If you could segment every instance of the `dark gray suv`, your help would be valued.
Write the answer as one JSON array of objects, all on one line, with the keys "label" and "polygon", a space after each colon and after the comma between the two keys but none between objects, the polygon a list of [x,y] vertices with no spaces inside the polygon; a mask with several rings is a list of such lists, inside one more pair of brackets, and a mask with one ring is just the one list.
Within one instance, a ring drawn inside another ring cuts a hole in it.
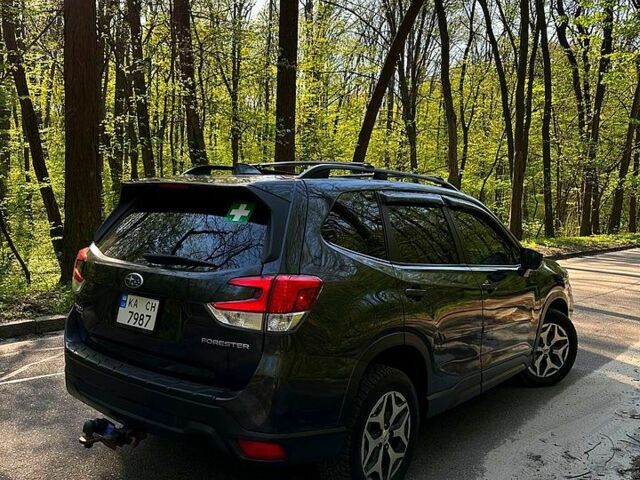
[{"label": "dark gray suv", "polygon": [[94,243],[79,253],[74,272],[75,305],[66,325],[66,384],[71,394],[133,431],[207,435],[217,447],[236,457],[257,462],[318,462],[325,479],[400,480],[407,470],[422,419],[438,414],[518,374],[531,386],[554,385],[572,368],[577,349],[577,335],[571,322],[572,296],[566,272],[556,263],[522,247],[485,206],[438,178],[377,169],[366,164],[266,164],[229,167],[199,167],[178,178],[125,183],[119,205],[96,234]]}]

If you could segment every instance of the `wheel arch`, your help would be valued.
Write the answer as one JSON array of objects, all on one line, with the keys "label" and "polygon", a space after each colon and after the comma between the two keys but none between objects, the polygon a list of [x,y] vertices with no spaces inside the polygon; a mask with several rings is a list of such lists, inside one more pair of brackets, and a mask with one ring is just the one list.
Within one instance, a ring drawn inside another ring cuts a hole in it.
[{"label": "wheel arch", "polygon": [[409,376],[413,383],[420,402],[421,408],[426,407],[426,399],[429,388],[429,382],[432,377],[431,362],[431,354],[427,343],[415,333],[409,332],[396,332],[385,335],[373,342],[364,352],[359,359],[352,373],[341,411],[339,422],[343,423],[353,412],[353,400],[357,394],[362,379],[368,367],[373,364],[380,364],[399,369]]},{"label": "wheel arch", "polygon": [[563,289],[558,288],[551,291],[547,296],[541,310],[534,344],[534,349],[540,334],[544,320],[550,309],[557,310],[569,317],[571,312],[569,307],[570,303],[566,293]]}]

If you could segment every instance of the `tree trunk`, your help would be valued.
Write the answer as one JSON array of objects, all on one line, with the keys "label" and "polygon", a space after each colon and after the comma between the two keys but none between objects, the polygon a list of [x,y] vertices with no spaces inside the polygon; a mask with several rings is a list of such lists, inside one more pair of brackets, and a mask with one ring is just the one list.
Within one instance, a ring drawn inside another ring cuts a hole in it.
[{"label": "tree trunk", "polygon": [[195,83],[195,78],[193,52],[191,33],[191,9],[189,0],[174,0],[172,15],[172,21],[175,32],[176,40],[180,62],[180,74],[183,103],[185,107],[187,130],[187,139],[190,157],[192,165],[208,164],[203,132],[199,117]]},{"label": "tree trunk", "polygon": [[539,30],[541,38],[541,46],[543,65],[544,101],[544,106],[541,132],[542,136],[543,184],[544,212],[544,225],[545,237],[555,237],[553,206],[553,198],[551,176],[552,161],[551,154],[551,125],[552,103],[552,70],[548,38],[545,3],[544,0],[536,0],[536,7],[539,25]]},{"label": "tree trunk", "polygon": [[385,132],[385,139],[384,162],[385,168],[390,169],[391,165],[390,142],[393,128],[394,118],[395,83],[395,76],[392,76],[388,90],[386,100],[386,109]]},{"label": "tree trunk", "polygon": [[638,211],[637,204],[639,181],[638,179],[640,174],[640,124],[637,124],[635,131],[635,148],[633,168],[632,182],[630,194],[629,211],[629,232],[636,233],[637,229]]},{"label": "tree trunk", "polygon": [[441,83],[446,122],[448,146],[447,155],[447,162],[449,175],[448,182],[459,188],[458,151],[457,118],[453,99],[450,75],[450,43],[447,20],[443,0],[435,0],[435,8],[437,16],[439,30],[441,47]]},{"label": "tree trunk", "polygon": [[99,113],[100,92],[97,76],[98,61],[95,2],[88,2],[84,0],[64,0],[64,56],[65,104],[65,196],[64,259],[62,271],[62,281],[66,282],[70,281],[75,258],[79,249],[89,245],[92,241],[94,233],[101,220],[98,157]]},{"label": "tree trunk", "polygon": [[572,84],[577,105],[578,119],[578,126],[579,132],[584,141],[586,141],[586,109],[583,91],[582,90],[580,74],[578,62],[569,42],[566,33],[568,25],[568,18],[564,8],[563,0],[558,0],[556,5],[560,22],[556,24],[556,29],[558,40],[566,55],[570,65],[572,74]]},{"label": "tree trunk", "polygon": [[[0,214],[6,211],[6,198],[8,194],[8,186],[11,162],[11,109],[9,99],[9,93],[3,84],[0,84]],[[0,70],[3,73],[7,70],[2,58],[0,58],[1,65]]]},{"label": "tree trunk", "polygon": [[[416,117],[416,106],[413,100],[415,97],[410,90],[409,82],[401,64],[399,65],[398,72],[399,87],[402,106],[402,117],[409,147],[410,165],[410,170],[416,171],[418,167],[417,162],[417,140]],[[411,88],[416,88],[412,84]],[[393,84],[393,80],[389,81]]]},{"label": "tree trunk", "polygon": [[585,170],[585,176],[583,184],[583,205],[580,226],[580,236],[587,236],[593,234],[593,198],[594,192],[597,188],[597,173],[595,163],[600,132],[602,107],[606,90],[605,75],[609,72],[610,62],[610,56],[613,50],[613,7],[609,5],[605,8],[603,35],[601,48],[596,91],[590,129],[590,135],[587,147],[587,164]]},{"label": "tree trunk", "polygon": [[107,105],[107,99],[110,80],[109,78],[111,50],[106,41],[110,34],[110,28],[114,12],[118,5],[118,0],[100,0],[97,2],[98,8],[96,13],[97,17],[97,50],[96,73],[100,87],[99,92],[99,115],[98,119],[99,131],[99,140],[97,149],[98,155],[98,167],[97,176],[99,183],[99,192],[102,204],[104,157],[107,156],[107,162],[111,165],[112,161],[111,156],[111,135],[106,127]]},{"label": "tree trunk", "polygon": [[5,238],[10,250],[18,262],[24,274],[27,285],[31,285],[31,275],[29,270],[25,262],[19,252],[9,233],[7,224],[4,217],[4,212],[0,208],[0,230]]},{"label": "tree trunk", "polygon": [[471,113],[468,120],[466,118],[466,107],[467,103],[464,89],[470,51],[473,44],[476,32],[475,33],[474,23],[476,8],[476,0],[473,0],[469,18],[469,35],[465,47],[460,68],[460,74],[458,88],[458,93],[460,98],[459,105],[459,115],[462,132],[462,141],[463,141],[458,180],[458,185],[461,186],[465,168],[467,164],[469,148],[469,133],[475,110],[475,103],[477,99],[478,88],[472,102]]},{"label": "tree trunk", "polygon": [[297,76],[298,32],[298,0],[280,0],[279,37],[278,71],[277,76],[275,161],[295,161],[296,100]]},{"label": "tree trunk", "polygon": [[612,234],[618,233],[620,229],[624,198],[624,183],[626,179],[634,150],[634,139],[637,125],[640,120],[640,69],[637,68],[637,79],[626,137],[625,145],[623,151],[619,169],[619,176],[613,197],[611,216],[609,217],[608,232]]},{"label": "tree trunk", "polygon": [[407,37],[410,32],[421,9],[424,4],[424,0],[412,0],[412,1],[398,29],[385,60],[378,79],[367,107],[359,135],[358,142],[355,149],[353,157],[353,162],[364,162],[366,157],[371,137],[375,123],[391,78],[394,73],[396,64],[406,42]]},{"label": "tree trunk", "polygon": [[523,216],[522,204],[524,189],[524,181],[528,151],[528,144],[526,136],[526,100],[525,89],[527,77],[529,37],[529,5],[528,0],[520,0],[520,31],[519,52],[515,98],[515,125],[514,158],[512,180],[512,191],[509,223],[511,232],[520,240],[523,235],[523,228],[522,224]]},{"label": "tree trunk", "polygon": [[268,0],[268,10],[267,35],[265,49],[265,56],[263,88],[264,102],[264,123],[262,131],[262,162],[268,162],[268,140],[271,135],[271,125],[269,120],[271,107],[272,87],[272,77],[270,72],[272,55],[273,39],[273,21],[275,6],[275,0]]},{"label": "tree trunk", "polygon": [[[231,86],[230,90],[231,108],[231,136],[232,158],[233,165],[239,164],[240,159],[240,147],[242,131],[241,127],[239,89],[240,85],[242,58],[242,27],[244,3],[233,2],[234,13],[232,17],[232,24],[231,75]],[[293,120],[295,125],[295,92],[293,98],[294,109],[293,116]],[[294,70],[294,85],[295,83],[295,68]],[[297,41],[297,32],[296,34],[296,43]],[[296,53],[297,51],[297,42],[296,44]]]},{"label": "tree trunk", "polygon": [[54,251],[59,264],[62,268],[63,245],[62,238],[63,228],[60,210],[50,182],[42,141],[40,136],[38,120],[30,94],[23,62],[22,53],[18,46],[16,39],[15,16],[15,7],[12,0],[4,0],[1,4],[0,11],[2,15],[2,27],[5,44],[8,51],[8,61],[11,65],[16,89],[20,104],[24,131],[30,147],[32,162],[45,208],[50,229],[50,236]]},{"label": "tree trunk", "polygon": [[141,0],[127,0],[127,15],[131,36],[132,59],[131,72],[135,96],[135,102],[137,115],[139,139],[141,150],[144,173],[145,177],[153,177],[156,175],[150,128],[148,108],[148,97],[147,86],[145,78],[145,68],[143,54],[142,41],[141,22],[140,18],[141,12]]},{"label": "tree trunk", "polygon": [[109,157],[109,161],[112,191],[115,200],[120,193],[125,155],[125,136],[127,121],[127,111],[128,107],[127,90],[127,79],[125,63],[125,59],[126,55],[125,46],[126,39],[124,26],[119,19],[116,28],[114,46],[114,58],[115,80],[113,116],[114,128],[112,147],[112,152]]},{"label": "tree trunk", "polygon": [[487,0],[478,0],[481,6],[484,15],[487,33],[492,50],[500,87],[502,112],[505,125],[505,134],[507,141],[508,156],[510,172],[512,172],[513,168],[515,152],[513,127],[511,117],[510,94],[498,43],[493,29],[493,25],[490,12],[487,4]]}]

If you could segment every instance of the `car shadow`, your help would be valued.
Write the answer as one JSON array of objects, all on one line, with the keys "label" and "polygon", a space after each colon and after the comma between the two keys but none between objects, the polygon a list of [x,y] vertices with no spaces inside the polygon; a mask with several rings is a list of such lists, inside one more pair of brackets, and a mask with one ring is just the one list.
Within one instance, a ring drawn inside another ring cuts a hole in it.
[{"label": "car shadow", "polygon": [[[514,434],[522,424],[533,418],[556,397],[596,369],[612,360],[609,356],[604,356],[584,349],[579,352],[576,367],[562,383],[554,387],[535,389],[525,387],[517,379],[513,379],[449,411],[428,420],[422,426],[413,463],[408,476],[408,480],[427,479],[460,478],[459,472],[465,472],[464,478],[483,478],[482,465],[487,455]],[[261,480],[281,479],[286,480],[314,480],[318,478],[316,469],[312,466],[284,467],[245,464],[214,452],[207,442],[194,439],[176,441],[164,438],[152,437],[136,450],[123,450],[117,453],[120,479],[148,478],[156,480],[167,478]],[[624,351],[624,347],[617,347],[607,344],[590,344],[592,348],[605,348],[614,354]]]}]

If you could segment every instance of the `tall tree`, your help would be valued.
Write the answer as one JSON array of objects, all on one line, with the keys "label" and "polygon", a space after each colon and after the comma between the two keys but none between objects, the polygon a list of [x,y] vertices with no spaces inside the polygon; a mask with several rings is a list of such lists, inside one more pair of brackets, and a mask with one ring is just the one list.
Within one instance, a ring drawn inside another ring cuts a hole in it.
[{"label": "tall tree", "polygon": [[196,92],[196,87],[191,30],[191,6],[189,0],[174,0],[172,12],[172,24],[174,29],[180,63],[180,75],[183,100],[185,111],[188,144],[191,163],[195,165],[208,164],[202,126],[200,122]]},{"label": "tall tree", "polygon": [[95,2],[83,0],[64,0],[64,40],[65,116],[65,192],[64,261],[62,267],[62,281],[70,281],[75,255],[79,249],[90,244],[101,219],[98,154],[99,117],[100,113],[100,94],[97,74],[98,57]]},{"label": "tall tree", "polygon": [[488,39],[491,47],[499,83],[503,119],[505,127],[505,134],[507,142],[508,156],[510,171],[513,172],[513,167],[515,152],[513,127],[510,100],[510,92],[507,81],[507,78],[497,38],[494,32],[492,17],[486,0],[478,0],[483,11]]},{"label": "tall tree", "polygon": [[447,161],[449,176],[448,181],[459,188],[458,147],[457,124],[456,108],[453,99],[450,74],[450,43],[447,17],[443,0],[435,0],[435,10],[437,15],[441,47],[441,58],[440,73],[442,93],[445,114],[448,145],[447,154]]},{"label": "tall tree", "polygon": [[353,157],[353,162],[364,162],[366,157],[373,129],[381,106],[391,78],[392,77],[400,54],[405,45],[407,37],[411,30],[420,11],[424,4],[424,0],[412,0],[412,1],[401,22],[391,44],[367,107],[358,138],[358,142],[355,149]]},{"label": "tall tree", "polygon": [[629,117],[629,122],[627,128],[626,138],[620,162],[617,181],[614,192],[611,213],[609,217],[608,229],[609,233],[614,234],[619,232],[622,215],[624,196],[624,185],[629,169],[635,146],[634,143],[636,128],[640,120],[640,62],[636,67],[636,85]]},{"label": "tall tree", "polygon": [[517,238],[521,239],[523,235],[523,206],[524,182],[528,153],[528,134],[526,130],[527,110],[529,110],[525,90],[527,74],[529,43],[529,21],[530,16],[528,0],[519,0],[520,10],[520,27],[517,70],[517,79],[515,95],[515,122],[514,157],[512,179],[512,190],[509,223],[510,230]]},{"label": "tall tree", "polygon": [[131,43],[132,59],[131,72],[137,115],[138,130],[144,173],[145,177],[152,177],[156,175],[156,171],[153,150],[149,118],[147,84],[145,78],[145,64],[142,43],[141,10],[141,0],[127,0],[127,16],[131,37]]},{"label": "tall tree", "polygon": [[125,63],[126,59],[126,31],[123,19],[120,15],[116,15],[115,33],[113,43],[115,77],[114,92],[113,117],[114,126],[113,129],[113,141],[111,142],[112,152],[108,157],[109,161],[112,190],[114,196],[118,195],[120,191],[123,171],[123,165],[125,157],[125,134],[127,126],[127,112],[128,106],[127,89],[127,76]]},{"label": "tall tree", "polygon": [[276,108],[276,128],[275,161],[294,161],[296,152],[295,137],[296,131],[296,106],[298,39],[299,9],[298,0],[280,0],[278,71],[277,75]]},{"label": "tall tree", "polygon": [[[31,98],[24,65],[23,50],[18,44],[16,37],[16,29],[17,7],[12,0],[3,0],[0,4],[0,13],[2,17],[2,31],[5,44],[8,51],[7,58],[12,68],[13,77],[22,115],[22,126],[30,148],[32,164],[39,186],[40,191],[44,204],[49,225],[50,238],[59,264],[61,264],[63,255],[63,246],[62,237],[63,229],[60,211],[51,183],[45,157],[45,153],[40,135],[38,118]],[[95,69],[93,73],[95,82]]]},{"label": "tall tree", "polygon": [[[582,191],[583,201],[580,225],[580,235],[586,236],[591,234],[599,228],[599,224],[594,224],[593,211],[595,192],[597,188],[597,170],[595,164],[600,135],[602,110],[606,91],[606,85],[605,78],[609,71],[613,49],[613,7],[611,3],[607,3],[604,8],[603,31],[603,37],[600,50],[600,57],[597,75],[596,91],[591,114],[589,129],[590,134],[587,141],[587,156]],[[588,73],[585,71],[585,78]]]},{"label": "tall tree", "polygon": [[536,9],[538,20],[538,29],[540,33],[543,65],[544,101],[543,116],[541,130],[542,137],[543,177],[544,217],[544,222],[545,236],[550,237],[555,236],[554,227],[553,202],[551,180],[551,123],[553,92],[552,89],[552,70],[548,38],[546,14],[546,9],[544,0],[536,0]]},{"label": "tall tree", "polygon": [[[430,20],[427,24],[427,9],[422,9],[414,27],[408,36],[405,47],[399,57],[397,68],[399,98],[402,109],[402,118],[409,148],[410,168],[415,172],[418,168],[418,141],[417,120],[419,101],[421,97],[420,92],[426,76],[427,62],[433,39],[433,31],[435,24],[435,11],[431,16]],[[385,1],[385,13],[393,38],[396,34],[399,20],[401,20],[404,13],[401,2],[391,2]],[[393,115],[393,108],[389,109],[393,102],[395,77],[392,76],[388,90],[387,120],[386,129],[390,128],[389,120]]]},{"label": "tall tree", "polygon": [[264,125],[261,133],[262,143],[262,158],[263,162],[268,162],[268,150],[267,141],[270,137],[272,129],[270,118],[272,94],[272,76],[270,70],[272,62],[273,38],[273,29],[275,5],[275,0],[267,0],[268,5],[267,22],[266,28],[267,30],[264,57],[265,57],[264,64],[263,92],[264,104]]},{"label": "tall tree", "polygon": [[634,155],[632,179],[629,204],[629,232],[633,233],[637,232],[638,212],[637,204],[639,184],[640,168],[640,123],[636,124],[635,137],[635,150]]}]

